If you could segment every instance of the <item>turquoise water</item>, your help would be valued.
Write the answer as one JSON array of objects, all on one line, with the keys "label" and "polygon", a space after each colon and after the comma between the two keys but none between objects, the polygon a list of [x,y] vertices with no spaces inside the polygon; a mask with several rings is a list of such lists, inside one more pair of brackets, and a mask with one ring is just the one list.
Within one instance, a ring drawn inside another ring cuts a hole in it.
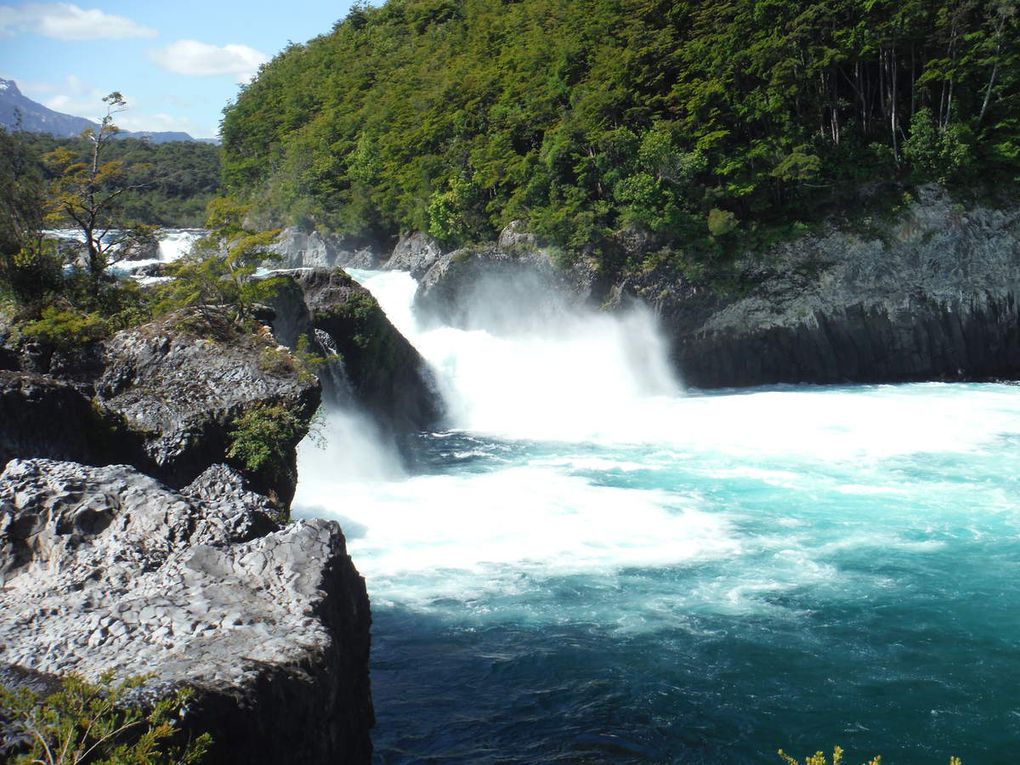
[{"label": "turquoise water", "polygon": [[[401,465],[356,414],[332,413],[324,449],[301,446],[297,512],[341,519],[355,563],[366,578],[373,606],[373,690],[378,721],[374,737],[379,762],[778,762],[777,747],[800,755],[840,743],[856,762],[880,752],[887,763],[945,763],[955,753],[967,764],[1016,762],[1020,724],[1020,388],[1006,385],[922,385],[776,389],[712,394],[668,390],[653,359],[628,372],[651,391],[629,388],[611,347],[605,385],[577,360],[581,374],[537,401],[525,359],[534,355],[442,328],[424,335],[406,323],[402,328],[445,375],[444,391],[462,414],[459,428],[418,438],[410,465]],[[506,384],[482,390],[471,365],[477,363]],[[524,391],[501,412],[489,396],[510,396]],[[579,338],[558,339],[568,361]],[[512,371],[498,366],[505,355],[516,359]]]}]

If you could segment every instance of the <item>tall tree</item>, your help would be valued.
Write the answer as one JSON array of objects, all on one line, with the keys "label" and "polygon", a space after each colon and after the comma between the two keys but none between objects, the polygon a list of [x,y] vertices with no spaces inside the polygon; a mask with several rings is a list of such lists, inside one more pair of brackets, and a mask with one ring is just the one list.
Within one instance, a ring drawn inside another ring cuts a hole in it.
[{"label": "tall tree", "polygon": [[57,174],[51,184],[49,206],[49,222],[58,225],[69,225],[80,232],[85,248],[85,267],[93,296],[99,293],[108,268],[116,263],[134,256],[140,248],[152,247],[155,243],[154,231],[151,226],[135,225],[119,216],[118,200],[128,191],[138,187],[124,182],[124,164],[118,160],[105,160],[110,144],[120,129],[114,124],[114,114],[126,109],[126,103],[120,92],[114,92],[102,99],[108,107],[97,129],[87,129],[81,136],[92,144],[89,160],[82,162],[66,147],[59,147],[46,156],[46,161]]}]

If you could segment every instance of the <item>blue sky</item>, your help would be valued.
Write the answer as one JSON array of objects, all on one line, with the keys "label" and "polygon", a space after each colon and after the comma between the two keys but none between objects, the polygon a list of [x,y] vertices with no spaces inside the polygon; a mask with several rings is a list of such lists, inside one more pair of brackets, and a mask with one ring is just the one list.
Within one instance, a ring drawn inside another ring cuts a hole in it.
[{"label": "blue sky", "polygon": [[0,77],[15,80],[24,95],[61,112],[97,119],[102,113],[101,97],[116,89],[126,97],[129,109],[118,116],[117,124],[128,130],[183,130],[197,137],[215,137],[223,107],[264,60],[271,58],[290,42],[301,42],[330,31],[335,21],[346,16],[352,1],[318,2],[311,0],[278,0],[274,2],[234,2],[186,0],[98,0],[80,3],[0,3]]}]

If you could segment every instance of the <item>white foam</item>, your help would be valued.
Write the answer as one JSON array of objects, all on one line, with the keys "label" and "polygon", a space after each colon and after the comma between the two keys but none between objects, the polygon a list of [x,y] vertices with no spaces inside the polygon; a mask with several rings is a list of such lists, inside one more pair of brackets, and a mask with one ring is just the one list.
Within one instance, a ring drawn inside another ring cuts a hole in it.
[{"label": "white foam", "polygon": [[[348,535],[350,551],[376,603],[486,618],[525,610],[527,619],[586,619],[627,629],[684,628],[689,614],[703,608],[734,615],[762,611],[796,614],[798,592],[805,589],[835,598],[861,598],[869,588],[893,586],[861,563],[889,551],[912,556],[942,556],[962,523],[971,536],[1020,519],[1020,504],[1003,490],[980,483],[971,490],[951,475],[940,484],[925,467],[931,457],[997,465],[1006,443],[1020,434],[1020,389],[1007,386],[924,385],[766,390],[713,395],[682,395],[665,368],[665,354],[654,322],[648,314],[568,316],[548,333],[520,332],[507,335],[418,326],[410,309],[414,283],[407,274],[357,272],[399,328],[434,366],[457,428],[480,434],[471,445],[453,446],[456,457],[478,457],[467,466],[446,465],[446,474],[407,476],[395,455],[365,420],[347,412],[329,415],[326,451],[302,444],[296,513],[338,518]],[[564,606],[551,592],[576,574],[590,591]],[[641,470],[655,472],[654,483],[674,489],[629,488],[642,480]]]},{"label": "white foam", "polygon": [[1020,432],[1017,391],[986,388],[967,396],[953,395],[937,384],[846,389],[762,390],[732,395],[683,396],[670,372],[665,346],[653,316],[639,308],[623,315],[567,314],[541,334],[530,330],[499,337],[483,330],[465,331],[447,327],[423,329],[412,314],[415,281],[404,272],[351,271],[375,295],[391,320],[436,369],[455,427],[504,438],[570,442],[661,444],[692,452],[723,452],[744,458],[757,455],[791,455],[865,463],[905,454],[966,451],[984,447],[1004,432]]},{"label": "white foam", "polygon": [[348,546],[361,572],[389,598],[398,598],[406,605],[423,604],[444,594],[464,599],[486,588],[504,592],[523,571],[540,578],[579,573],[610,573],[624,567],[662,567],[738,554],[739,547],[725,514],[703,512],[695,499],[657,492],[602,487],[547,467],[524,466],[477,474],[419,476],[390,481],[351,483],[327,468],[328,457],[316,468],[315,455],[302,448],[301,481],[295,501],[296,513],[338,517],[358,530]]}]

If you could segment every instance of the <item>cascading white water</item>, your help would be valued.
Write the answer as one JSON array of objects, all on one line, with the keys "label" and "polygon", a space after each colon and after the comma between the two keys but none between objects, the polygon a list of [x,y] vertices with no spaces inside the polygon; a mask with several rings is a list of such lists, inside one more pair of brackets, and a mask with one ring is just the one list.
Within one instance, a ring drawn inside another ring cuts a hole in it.
[{"label": "cascading white water", "polygon": [[[157,257],[153,258],[116,262],[112,270],[123,275],[131,275],[143,268],[159,264],[173,263],[189,253],[197,240],[207,233],[200,229],[162,229],[157,232]],[[44,232],[46,236],[60,241],[75,242],[84,242],[83,233],[76,229],[59,229]],[[161,280],[157,277],[138,277],[143,284]],[[117,235],[117,231],[110,231],[109,236]]]},{"label": "cascading white water", "polygon": [[[811,748],[838,740],[866,757],[879,752],[906,762],[927,760],[919,752],[973,753],[972,761],[1002,761],[1020,733],[1012,691],[1020,680],[1020,654],[1011,625],[1020,605],[1015,579],[1020,529],[1020,388],[1004,385],[805,386],[685,396],[671,375],[653,318],[640,310],[622,317],[565,313],[539,332],[533,319],[508,334],[419,326],[410,310],[415,285],[407,274],[356,272],[396,325],[438,372],[454,430],[421,438],[414,468],[405,471],[366,421],[351,413],[331,413],[326,424],[327,449],[301,444],[295,514],[339,518],[373,601],[377,752],[393,760],[671,762],[762,762],[812,715]],[[526,307],[503,305],[501,321]]]},{"label": "cascading white water", "polygon": [[[638,307],[619,316],[565,310],[540,330],[527,320],[515,332],[499,335],[483,330],[464,330],[448,327],[423,329],[411,312],[416,284],[407,272],[353,272],[375,296],[397,329],[409,339],[436,370],[454,427],[511,438],[543,440],[643,439],[649,419],[655,417],[655,400],[675,396],[680,388],[668,364],[665,345],[651,313]],[[529,305],[514,306],[528,320]]]}]

